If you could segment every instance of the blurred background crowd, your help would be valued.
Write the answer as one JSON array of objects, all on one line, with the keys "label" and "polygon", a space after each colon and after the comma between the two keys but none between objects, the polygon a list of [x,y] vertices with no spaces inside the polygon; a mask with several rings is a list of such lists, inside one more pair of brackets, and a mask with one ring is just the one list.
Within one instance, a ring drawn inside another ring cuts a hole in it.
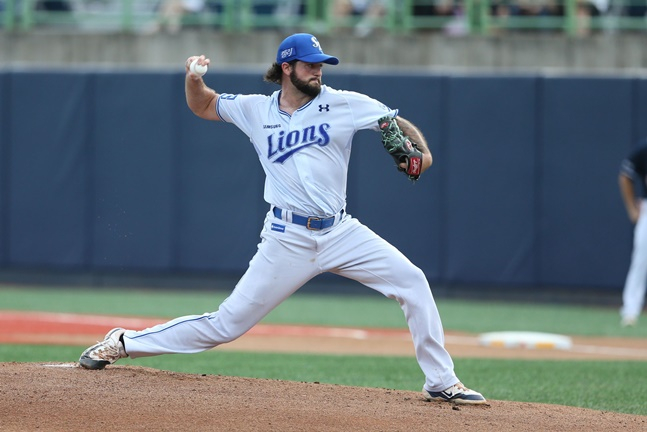
[{"label": "blurred background crowd", "polygon": [[177,33],[188,27],[205,27],[244,30],[255,28],[297,28],[307,24],[312,31],[319,33],[347,33],[359,37],[368,37],[377,32],[441,31],[451,35],[482,34],[502,34],[513,31],[551,31],[583,36],[599,31],[644,31],[647,27],[647,0],[0,0],[0,26],[6,30],[24,30],[36,27],[59,28],[71,28],[88,31],[119,30],[153,34],[159,32]]}]

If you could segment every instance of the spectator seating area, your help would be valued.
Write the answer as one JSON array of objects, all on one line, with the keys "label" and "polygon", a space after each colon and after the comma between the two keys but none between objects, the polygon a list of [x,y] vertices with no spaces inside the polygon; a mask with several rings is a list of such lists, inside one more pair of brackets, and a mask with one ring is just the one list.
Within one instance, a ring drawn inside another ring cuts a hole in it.
[{"label": "spectator seating area", "polygon": [[255,28],[272,28],[309,31],[319,34],[346,34],[365,38],[376,32],[399,33],[427,31],[442,32],[452,35],[496,35],[508,32],[546,31],[559,32],[577,36],[585,36],[594,32],[643,31],[647,29],[647,0],[0,0],[0,31],[28,31],[38,27],[65,30],[151,33],[162,32],[176,33],[186,28],[211,28],[226,31],[248,31]]}]

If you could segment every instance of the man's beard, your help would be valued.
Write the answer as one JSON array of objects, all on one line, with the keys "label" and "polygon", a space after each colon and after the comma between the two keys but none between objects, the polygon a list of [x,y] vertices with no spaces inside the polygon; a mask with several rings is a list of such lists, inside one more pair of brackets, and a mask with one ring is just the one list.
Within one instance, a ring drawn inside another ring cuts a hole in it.
[{"label": "man's beard", "polygon": [[316,97],[320,93],[321,89],[321,85],[317,82],[311,84],[298,78],[297,77],[294,70],[290,74],[290,78],[291,82],[298,90],[307,95],[311,97]]}]

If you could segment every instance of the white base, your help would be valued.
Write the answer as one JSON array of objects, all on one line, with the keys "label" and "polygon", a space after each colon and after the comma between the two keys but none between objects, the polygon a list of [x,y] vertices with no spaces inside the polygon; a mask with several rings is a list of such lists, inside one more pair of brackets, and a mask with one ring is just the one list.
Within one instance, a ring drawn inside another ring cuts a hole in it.
[{"label": "white base", "polygon": [[493,347],[512,348],[543,349],[556,349],[567,350],[572,348],[572,341],[570,337],[556,334],[533,332],[508,331],[506,332],[495,332],[480,334],[479,339],[480,345]]}]

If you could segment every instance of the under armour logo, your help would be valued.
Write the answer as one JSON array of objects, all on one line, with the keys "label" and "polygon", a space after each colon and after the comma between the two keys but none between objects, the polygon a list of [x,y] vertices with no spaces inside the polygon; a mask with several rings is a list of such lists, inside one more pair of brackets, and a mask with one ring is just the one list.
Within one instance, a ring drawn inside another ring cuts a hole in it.
[{"label": "under armour logo", "polygon": [[319,107],[319,112],[323,112],[323,110],[327,110],[325,111],[329,112],[329,104],[324,105],[326,106],[322,105],[317,106]]}]

